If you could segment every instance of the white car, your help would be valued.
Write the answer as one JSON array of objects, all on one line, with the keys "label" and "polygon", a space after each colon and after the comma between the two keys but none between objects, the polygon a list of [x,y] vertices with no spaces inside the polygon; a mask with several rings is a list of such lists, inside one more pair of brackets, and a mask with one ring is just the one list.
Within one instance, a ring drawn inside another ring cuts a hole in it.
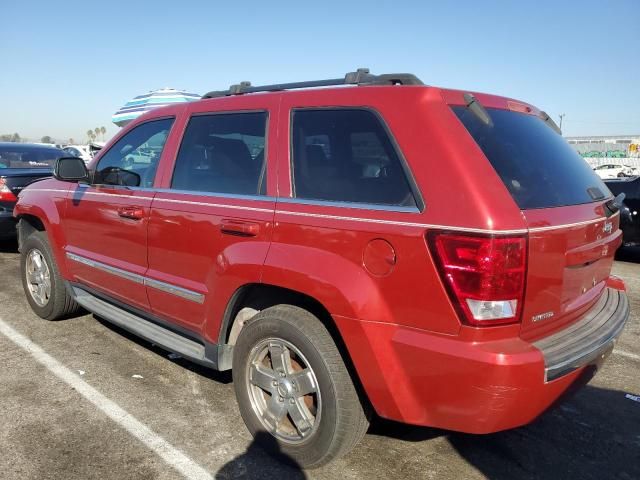
[{"label": "white car", "polygon": [[62,148],[70,156],[81,158],[87,163],[93,158],[93,156],[89,146],[85,145],[67,145]]},{"label": "white car", "polygon": [[605,179],[609,179],[621,177],[630,177],[639,175],[640,173],[637,168],[629,166],[617,164],[607,164],[594,167],[594,171],[600,178]]}]

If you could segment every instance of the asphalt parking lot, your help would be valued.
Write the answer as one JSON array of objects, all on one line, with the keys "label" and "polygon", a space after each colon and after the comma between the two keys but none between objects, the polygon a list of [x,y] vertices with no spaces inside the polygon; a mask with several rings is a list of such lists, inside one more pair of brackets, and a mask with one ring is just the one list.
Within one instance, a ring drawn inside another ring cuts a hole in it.
[{"label": "asphalt parking lot", "polygon": [[0,479],[74,479],[283,478],[354,479],[358,478],[493,479],[575,478],[586,479],[640,479],[640,397],[640,361],[640,251],[626,252],[616,263],[614,272],[626,280],[630,293],[632,317],[614,353],[593,381],[576,395],[528,427],[482,437],[407,426],[376,420],[362,443],[351,454],[322,469],[304,472],[277,463],[254,446],[237,410],[229,374],[211,372],[169,355],[150,344],[136,339],[90,315],[57,322],[46,322],[33,315],[24,298],[19,276],[19,256],[13,243],[0,243],[0,419]]}]

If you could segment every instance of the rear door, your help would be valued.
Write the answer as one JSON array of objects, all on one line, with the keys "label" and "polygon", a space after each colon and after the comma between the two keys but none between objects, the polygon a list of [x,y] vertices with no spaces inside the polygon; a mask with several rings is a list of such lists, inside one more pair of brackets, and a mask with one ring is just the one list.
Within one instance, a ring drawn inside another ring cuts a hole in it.
[{"label": "rear door", "polygon": [[615,251],[621,243],[618,212],[614,214],[605,205],[612,198],[609,190],[588,165],[561,136],[546,124],[534,109],[508,101],[505,108],[486,108],[492,122],[485,122],[465,106],[452,106],[453,110],[487,157],[520,208],[529,228],[528,269],[521,335],[527,339],[534,339],[550,333],[575,320],[593,305],[603,291],[612,266]]},{"label": "rear door", "polygon": [[[151,203],[154,193],[152,189],[155,175],[165,144],[173,123],[174,118],[163,118],[145,122],[128,131],[99,158],[94,174],[94,181],[92,185],[80,184],[74,185],[69,193],[63,226],[67,242],[65,249],[69,270],[76,281],[113,298],[141,309],[150,309],[144,285],[144,277],[147,267],[147,233]],[[132,163],[128,161],[143,145],[154,144],[156,155],[145,163]]]},{"label": "rear door", "polygon": [[[147,290],[152,310],[156,315],[200,334],[209,319],[219,323],[230,297],[242,285],[260,282],[262,268],[271,240],[275,202],[275,170],[271,166],[275,161],[276,116],[279,96],[271,95],[266,98],[258,98],[245,108],[237,105],[245,99],[233,99],[232,108],[225,108],[226,98],[192,105],[193,112],[186,124],[182,140],[173,165],[166,170],[163,188],[157,191],[152,206],[149,227]],[[218,332],[215,324],[207,332]]]}]

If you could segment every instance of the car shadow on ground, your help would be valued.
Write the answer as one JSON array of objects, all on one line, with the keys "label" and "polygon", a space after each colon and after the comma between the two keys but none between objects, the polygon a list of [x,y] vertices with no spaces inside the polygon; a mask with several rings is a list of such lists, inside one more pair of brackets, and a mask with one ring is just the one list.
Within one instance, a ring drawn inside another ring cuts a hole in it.
[{"label": "car shadow on ground", "polygon": [[556,478],[605,479],[612,478],[629,480],[640,478],[640,403],[626,397],[626,393],[640,393],[614,391],[592,386],[586,386],[569,399],[544,414],[532,424],[520,428],[488,435],[472,435],[384,422],[377,425],[369,433],[409,441],[422,441],[444,435],[458,454],[487,478],[497,480]]},{"label": "car shadow on ground", "polygon": [[640,247],[622,247],[616,252],[615,259],[619,261],[635,263],[640,263]]},{"label": "car shadow on ground", "polygon": [[281,452],[274,438],[266,432],[259,432],[244,453],[224,465],[215,475],[215,480],[248,479],[266,479],[280,478],[290,480],[300,480],[308,478],[298,463],[290,457]]}]

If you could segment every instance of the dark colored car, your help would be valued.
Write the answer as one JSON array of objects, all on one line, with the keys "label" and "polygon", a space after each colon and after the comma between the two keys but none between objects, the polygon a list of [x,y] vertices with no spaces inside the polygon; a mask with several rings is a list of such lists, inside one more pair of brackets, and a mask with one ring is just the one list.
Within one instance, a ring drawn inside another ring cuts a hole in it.
[{"label": "dark colored car", "polygon": [[[618,210],[609,190],[563,138],[548,116],[530,104],[498,96],[425,86],[412,74],[371,75],[361,70],[338,79],[259,87],[243,84],[205,95],[202,100],[155,109],[128,124],[87,167],[79,158],[59,161],[53,177],[24,190],[16,207],[23,284],[27,300],[36,314],[50,320],[69,316],[82,307],[123,328],[194,361],[218,370],[231,369],[239,408],[247,427],[266,447],[281,451],[305,467],[316,467],[351,450],[367,430],[370,412],[401,422],[480,434],[512,428],[532,422],[571,388],[584,382],[610,353],[630,314],[624,283],[611,275],[614,253],[621,242]],[[152,144],[158,155],[145,155]]]},{"label": "dark colored car", "polygon": [[624,192],[625,196],[623,207],[621,210],[620,227],[623,232],[623,246],[640,246],[640,175],[633,178],[605,180],[605,183],[615,196]]},{"label": "dark colored car", "polygon": [[12,237],[16,236],[15,223],[13,216],[13,209],[17,201],[18,194],[28,185],[39,179],[51,176],[54,164],[57,159],[68,155],[63,150],[45,145],[16,143],[0,143],[0,238]]}]

